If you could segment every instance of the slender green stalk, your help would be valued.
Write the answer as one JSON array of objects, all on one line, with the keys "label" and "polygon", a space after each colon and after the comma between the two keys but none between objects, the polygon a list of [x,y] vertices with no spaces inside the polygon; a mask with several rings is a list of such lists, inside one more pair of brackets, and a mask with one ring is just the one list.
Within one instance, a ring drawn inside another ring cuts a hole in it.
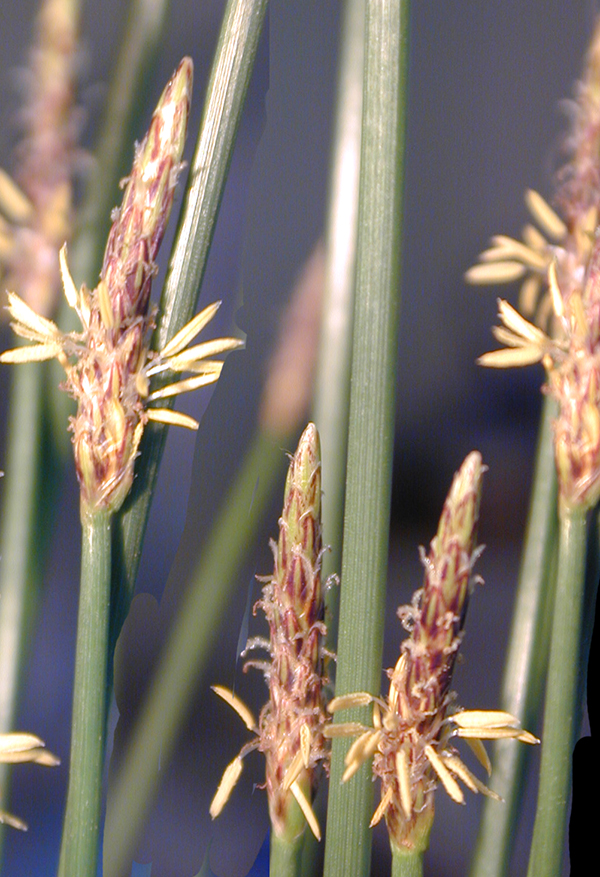
[{"label": "slender green stalk", "polygon": [[[22,96],[23,136],[16,156],[15,179],[30,206],[29,215],[13,226],[3,218],[3,237],[13,242],[2,258],[3,287],[17,292],[30,303],[38,303],[48,316],[54,309],[59,289],[58,272],[52,269],[52,252],[59,236],[71,234],[71,194],[74,148],[71,119],[73,100],[74,63],[80,13],[80,0],[52,0],[40,4],[34,27],[34,36],[27,64],[26,84]],[[38,363],[12,373],[8,414],[8,439],[5,480],[3,486],[0,546],[0,651],[3,660],[0,684],[0,735],[13,729],[28,635],[34,618],[49,529],[53,518],[42,515],[43,502],[51,491],[41,482],[40,469],[44,437],[44,382],[49,368]],[[10,766],[0,764],[0,808],[9,797]],[[0,824],[0,857],[1,861],[5,828]]]},{"label": "slender green stalk", "polygon": [[561,872],[567,806],[571,779],[571,760],[575,734],[576,697],[578,685],[580,639],[585,571],[586,537],[586,512],[578,507],[573,510],[563,510],[560,519],[559,552],[555,603],[542,739],[540,779],[536,817],[528,871],[528,877],[557,877]]},{"label": "slender green stalk", "polygon": [[104,862],[104,877],[119,877],[129,865],[138,835],[160,779],[155,766],[160,758],[163,765],[169,760],[185,715],[191,695],[197,688],[208,657],[219,634],[220,624],[238,584],[237,574],[251,540],[261,520],[274,485],[285,468],[285,459],[280,450],[280,442],[275,443],[270,436],[259,433],[246,458],[241,471],[223,504],[170,634],[120,771],[110,791],[105,829]]},{"label": "slender green stalk", "polygon": [[[323,557],[322,568],[323,581],[340,573],[341,567],[350,385],[352,324],[354,303],[360,156],[361,152],[365,19],[365,0],[346,0],[342,25],[335,128],[332,158],[326,238],[325,284],[312,418],[318,427],[321,439],[323,496],[322,501],[322,521],[325,541],[330,547]],[[312,877],[317,869],[322,870],[322,847],[311,832],[305,832],[302,871],[303,877]],[[333,652],[336,648],[339,596],[340,588],[332,587],[326,590],[327,645]]]},{"label": "slender green stalk", "polygon": [[[188,321],[195,307],[227,173],[268,0],[228,0],[207,92],[205,107],[194,158],[191,165],[187,191],[176,240],[162,294],[159,319],[153,346],[159,349]],[[111,655],[131,602],[152,495],[167,434],[166,429],[151,425],[146,429],[141,445],[140,464],[131,494],[117,520],[115,554],[115,591],[110,633]]]},{"label": "slender green stalk", "polygon": [[[27,368],[13,369],[11,387],[9,429],[6,468],[10,475],[0,486],[4,493],[2,508],[2,537],[0,547],[0,641],[2,657],[2,673],[0,677],[0,733],[7,733],[12,730],[25,644],[24,636],[36,588],[30,577],[39,472],[42,385],[43,365],[33,364]],[[0,766],[2,804],[7,793],[5,777],[7,764]]]},{"label": "slender green stalk", "polygon": [[69,782],[58,877],[96,877],[97,871],[99,834],[101,818],[101,798],[105,745],[105,709],[108,629],[111,564],[111,517],[108,512],[98,511],[82,522],[82,546],[81,581],[78,618]]},{"label": "slender green stalk", "polygon": [[[34,619],[40,585],[40,557],[48,540],[42,530],[50,522],[39,513],[40,463],[42,437],[44,364],[35,363],[25,368],[13,369],[10,392],[6,468],[7,474],[0,485],[3,492],[0,550],[0,651],[2,657],[2,672],[0,676],[0,735],[14,730],[22,674],[31,623]],[[0,809],[6,808],[10,795],[11,764],[0,763]],[[0,863],[3,853],[6,827],[0,824]]]},{"label": "slender green stalk", "polygon": [[[276,832],[271,832],[270,849],[269,872],[272,877],[297,877],[301,872],[301,858],[304,836],[302,833],[295,841],[292,841],[279,837]],[[302,821],[305,818],[301,816]]]},{"label": "slender green stalk", "polygon": [[[371,0],[367,4],[362,158],[361,162],[356,294],[352,349],[353,353],[342,574],[343,585],[340,609],[336,695],[364,689],[378,695],[380,683],[387,560],[391,467],[393,443],[395,372],[399,289],[399,265],[404,142],[405,82],[408,24],[408,2]],[[333,746],[324,877],[368,875],[370,866],[370,832],[368,825],[372,812],[373,786],[369,770],[364,765],[350,785],[340,786],[347,741],[337,739]],[[347,719],[367,717],[364,708]]]},{"label": "slender green stalk", "polygon": [[392,843],[392,877],[422,877],[423,873],[423,854],[418,852],[410,853],[399,849]]},{"label": "slender green stalk", "polygon": [[[544,401],[527,528],[503,680],[501,708],[519,719],[523,727],[536,728],[547,664],[554,591],[554,579],[551,573],[557,534],[557,489],[552,427],[552,421],[556,414],[556,403],[547,397]],[[523,789],[523,777],[528,750],[507,740],[496,742],[493,764],[494,789],[506,802],[501,804],[489,798],[485,799],[480,830],[471,869],[471,877],[505,877],[510,871],[510,858]]]},{"label": "slender green stalk", "polygon": [[[318,362],[315,382],[314,419],[320,434],[323,466],[323,526],[326,542],[332,547],[323,557],[323,573],[325,580],[330,573],[339,573],[341,565],[344,498],[349,407],[352,324],[354,301],[360,157],[361,149],[365,19],[365,0],[346,0],[342,30],[336,125],[335,130],[327,228],[325,288]],[[337,598],[338,589],[329,589],[327,599]],[[335,647],[334,631],[328,630],[331,645]]]}]

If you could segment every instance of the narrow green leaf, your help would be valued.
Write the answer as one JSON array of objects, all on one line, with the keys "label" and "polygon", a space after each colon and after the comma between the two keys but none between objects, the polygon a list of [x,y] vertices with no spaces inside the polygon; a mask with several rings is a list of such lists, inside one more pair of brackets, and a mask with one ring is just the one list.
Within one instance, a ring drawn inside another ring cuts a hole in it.
[{"label": "narrow green leaf", "polygon": [[81,580],[78,618],[69,779],[59,867],[59,877],[96,877],[101,818],[102,782],[104,767],[106,723],[106,681],[111,560],[111,515],[103,510],[90,516],[82,524]]},{"label": "narrow green leaf", "polygon": [[[556,471],[554,457],[552,421],[556,413],[556,404],[547,397],[544,401],[533,480],[529,514],[503,679],[500,707],[520,719],[521,727],[536,729],[547,666],[554,591],[553,569],[558,527]],[[530,750],[526,747],[513,745],[512,741],[499,741],[495,745],[493,764],[494,788],[504,800],[502,808],[489,798],[484,801],[482,820],[471,868],[471,877],[506,877],[510,872],[511,855],[523,792],[523,777]]]},{"label": "narrow green leaf", "polygon": [[[380,684],[394,422],[395,369],[397,346],[405,105],[405,79],[408,33],[408,1],[371,0],[367,3],[362,155],[361,161],[356,293],[354,314],[348,460],[336,694],[364,689],[378,695]],[[365,765],[347,785],[340,784],[347,741],[336,739],[333,746],[324,877],[349,874],[360,877],[370,872],[370,819],[373,807],[373,786],[369,769]],[[368,707],[344,717],[348,720],[365,718]]]},{"label": "narrow green leaf", "polygon": [[581,629],[585,574],[586,542],[586,513],[582,508],[564,511],[560,517],[559,548],[556,591],[545,704],[538,802],[527,877],[557,877],[561,874],[567,811],[571,781],[572,752],[577,731],[576,718],[580,713],[577,703]]}]

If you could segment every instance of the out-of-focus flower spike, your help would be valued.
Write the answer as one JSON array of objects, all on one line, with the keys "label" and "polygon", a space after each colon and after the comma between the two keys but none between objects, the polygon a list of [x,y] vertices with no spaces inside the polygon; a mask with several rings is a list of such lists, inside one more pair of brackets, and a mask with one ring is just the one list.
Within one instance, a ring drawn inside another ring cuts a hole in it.
[{"label": "out-of-focus flower spike", "polygon": [[47,317],[53,312],[57,303],[60,280],[57,250],[72,232],[72,183],[77,161],[76,143],[78,128],[74,106],[75,80],[78,63],[78,5],[66,0],[43,0],[36,22],[34,42],[29,57],[24,93],[24,105],[20,114],[23,136],[16,153],[15,182],[0,170],[0,205],[10,222],[6,233],[12,243],[0,255],[7,273],[6,286],[16,290],[29,305]]},{"label": "out-of-focus flower spike", "polygon": [[0,210],[9,221],[17,225],[25,225],[31,220],[34,214],[34,208],[31,202],[27,197],[6,172],[0,168]]}]

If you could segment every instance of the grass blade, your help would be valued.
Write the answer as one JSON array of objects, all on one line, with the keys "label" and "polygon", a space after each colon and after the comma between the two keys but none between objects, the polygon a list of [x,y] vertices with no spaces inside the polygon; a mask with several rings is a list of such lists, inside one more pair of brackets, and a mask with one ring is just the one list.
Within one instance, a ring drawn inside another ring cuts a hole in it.
[{"label": "grass blade", "polygon": [[[405,106],[405,77],[408,36],[408,2],[373,0],[367,3],[362,159],[361,163],[356,296],[353,335],[352,383],[348,445],[348,464],[338,648],[337,695],[364,689],[379,694],[382,648],[384,601],[386,581],[396,358]],[[370,872],[370,831],[368,825],[372,812],[372,783],[369,771],[363,768],[349,786],[340,785],[347,742],[335,740],[333,749],[325,862],[325,877],[350,874],[359,877]],[[362,718],[360,711],[346,719]]]}]

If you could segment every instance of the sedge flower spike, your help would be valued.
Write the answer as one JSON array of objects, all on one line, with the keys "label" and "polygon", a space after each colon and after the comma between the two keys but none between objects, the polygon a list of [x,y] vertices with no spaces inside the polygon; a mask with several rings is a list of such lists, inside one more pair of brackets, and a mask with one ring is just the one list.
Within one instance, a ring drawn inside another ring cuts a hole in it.
[{"label": "sedge flower spike", "polygon": [[484,468],[479,452],[471,452],[454,478],[429,554],[421,550],[425,576],[423,588],[417,591],[410,606],[399,607],[398,614],[410,635],[402,644],[400,657],[394,668],[389,670],[390,685],[387,699],[360,692],[335,698],[327,707],[332,714],[354,706],[373,703],[373,726],[369,728],[353,723],[332,725],[325,731],[329,735],[358,737],[347,752],[343,781],[349,780],[366,760],[373,757],[373,774],[381,780],[381,800],[371,822],[372,826],[385,817],[392,845],[400,850],[423,852],[426,848],[434,813],[434,791],[440,781],[454,802],[465,803],[459,780],[472,791],[498,797],[475,777],[462,761],[451,742],[453,737],[465,737],[489,773],[489,761],[481,740],[510,737],[531,743],[539,742],[532,735],[519,729],[517,720],[510,714],[498,711],[457,711],[450,688],[452,673],[462,638],[466,611],[473,584],[473,566],[480,552],[476,540],[482,479]]},{"label": "sedge flower spike", "polygon": [[16,151],[16,169],[13,179],[0,168],[0,273],[6,272],[5,286],[16,289],[29,306],[44,316],[49,316],[56,308],[60,284],[58,251],[65,240],[71,235],[73,222],[72,185],[77,159],[78,124],[74,101],[78,49],[76,4],[62,0],[42,0],[35,27],[35,38],[23,82],[25,102],[20,114],[24,136]]},{"label": "sedge flower spike", "polygon": [[246,725],[256,736],[228,766],[210,808],[213,819],[221,812],[242,770],[242,758],[255,748],[264,753],[266,761],[266,785],[272,829],[279,837],[292,841],[302,832],[306,821],[316,837],[320,839],[320,829],[310,803],[316,780],[316,769],[320,762],[327,763],[328,753],[323,731],[327,718],[324,701],[323,646],[325,632],[323,592],[321,577],[322,542],[320,517],[321,483],[319,437],[313,423],[306,427],[290,464],[285,487],[283,511],[279,523],[279,540],[272,545],[275,560],[273,577],[266,578],[261,600],[256,605],[265,612],[270,632],[270,640],[252,639],[246,649],[263,648],[271,655],[269,663],[249,661],[245,667],[256,666],[264,670],[270,696],[256,723],[247,707],[228,689],[215,685],[214,690],[236,710]]},{"label": "sedge flower spike", "polygon": [[[465,278],[472,283],[501,283],[526,275],[520,301],[523,316],[505,300],[498,299],[500,326],[494,327],[493,334],[505,347],[485,354],[477,362],[496,369],[542,362],[548,379],[543,390],[557,400],[559,413],[554,425],[554,445],[561,511],[595,507],[600,497],[600,241],[597,228],[600,217],[600,22],[598,17],[583,76],[571,106],[572,127],[565,143],[567,162],[557,173],[556,212],[536,192],[527,193],[528,207],[545,235],[528,225],[522,243],[500,235],[492,239],[493,247],[480,255],[481,263],[468,270]],[[536,313],[535,302],[538,293],[542,294],[542,304]]]},{"label": "sedge flower spike", "polygon": [[[501,284],[522,280],[518,306],[523,314],[551,332],[558,340],[562,335],[562,323],[556,316],[549,273],[551,267],[562,294],[567,299],[574,293],[581,294],[594,242],[594,235],[600,216],[600,20],[599,16],[587,56],[582,79],[577,85],[574,100],[567,102],[571,126],[563,144],[566,161],[556,174],[555,211],[538,192],[530,189],[525,193],[525,204],[535,224],[528,223],[524,228],[521,241],[501,234],[491,238],[491,247],[480,254],[479,263],[466,271],[465,280],[476,285]],[[523,364],[514,353],[515,364]]]},{"label": "sedge flower spike", "polygon": [[[9,293],[8,309],[17,335],[35,343],[2,353],[0,361],[18,363],[57,358],[67,373],[66,389],[75,399],[79,408],[71,423],[76,468],[81,490],[81,514],[91,514],[98,510],[117,511],[131,488],[135,460],[145,425],[150,420],[197,429],[195,419],[171,410],[146,407],[146,403],[210,384],[218,379],[223,364],[211,357],[242,345],[238,338],[224,338],[188,346],[216,313],[219,303],[208,306],[182,329],[159,353],[149,350],[149,337],[155,321],[149,307],[151,282],[156,270],[155,260],[170,213],[184,144],[191,98],[193,64],[185,57],[162,93],[143,142],[137,146],[131,174],[124,182],[125,190],[121,208],[115,212],[107,244],[99,285],[93,290],[77,289],[68,270],[65,247],[60,252],[60,265],[65,297],[78,316],[83,330],[79,333],[62,333],[53,322],[39,315],[14,293]],[[150,392],[151,376],[186,372],[192,375]]]}]

